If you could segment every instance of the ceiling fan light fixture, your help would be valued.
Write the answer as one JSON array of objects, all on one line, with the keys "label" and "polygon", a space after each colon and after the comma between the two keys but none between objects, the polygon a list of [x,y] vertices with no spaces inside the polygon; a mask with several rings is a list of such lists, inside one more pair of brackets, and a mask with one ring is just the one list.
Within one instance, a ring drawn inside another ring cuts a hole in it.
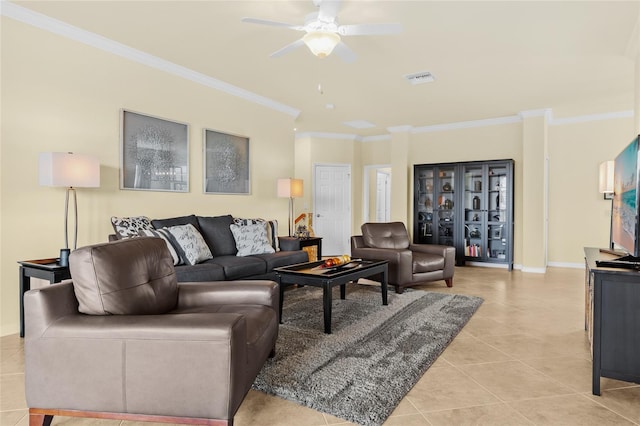
[{"label": "ceiling fan light fixture", "polygon": [[307,33],[303,38],[304,42],[314,55],[318,57],[323,58],[331,54],[331,53],[335,47],[341,40],[339,35],[335,33],[323,31],[313,31]]}]

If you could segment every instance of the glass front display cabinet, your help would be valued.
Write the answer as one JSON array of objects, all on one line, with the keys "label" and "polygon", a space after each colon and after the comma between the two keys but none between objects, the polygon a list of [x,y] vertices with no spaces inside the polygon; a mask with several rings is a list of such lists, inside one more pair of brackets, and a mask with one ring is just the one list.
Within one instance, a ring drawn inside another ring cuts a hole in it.
[{"label": "glass front display cabinet", "polygon": [[456,247],[456,264],[463,265],[466,261],[479,262],[504,263],[510,271],[513,266],[513,160],[498,160],[494,161],[419,165],[414,166],[414,214],[413,239],[415,243],[443,244]]}]

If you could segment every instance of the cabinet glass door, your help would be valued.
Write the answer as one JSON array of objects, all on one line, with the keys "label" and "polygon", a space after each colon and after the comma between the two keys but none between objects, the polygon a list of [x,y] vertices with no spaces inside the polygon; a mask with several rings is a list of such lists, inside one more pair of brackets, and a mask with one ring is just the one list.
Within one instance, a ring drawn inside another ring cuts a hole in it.
[{"label": "cabinet glass door", "polygon": [[454,212],[455,188],[455,166],[449,167],[439,167],[437,177],[435,181],[436,186],[435,191],[436,197],[436,207],[434,212],[437,220],[437,243],[444,245],[454,246],[455,217]]},{"label": "cabinet glass door", "polygon": [[417,222],[417,226],[414,230],[415,235],[414,238],[418,243],[435,243],[433,230],[434,226],[434,168],[420,168],[416,170],[417,174],[417,186],[416,190],[417,196],[416,206]]},{"label": "cabinet glass door", "polygon": [[470,165],[464,167],[464,179],[464,243],[465,257],[471,260],[485,258],[487,249],[486,239],[487,229],[486,221],[487,211],[486,182],[484,178],[483,169],[483,165]]},{"label": "cabinet glass door", "polygon": [[508,183],[508,168],[506,164],[499,164],[497,165],[490,165],[488,169],[488,204],[489,208],[488,213],[488,242],[487,255],[490,259],[501,260],[503,261],[507,259],[508,239],[508,209],[512,202],[509,198]]}]

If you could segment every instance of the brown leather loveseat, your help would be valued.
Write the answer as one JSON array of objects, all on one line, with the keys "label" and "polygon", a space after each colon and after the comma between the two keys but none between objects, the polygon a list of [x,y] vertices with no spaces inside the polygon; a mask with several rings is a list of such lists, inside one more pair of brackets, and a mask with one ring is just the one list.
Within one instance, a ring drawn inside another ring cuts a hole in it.
[{"label": "brown leather loveseat", "polygon": [[71,253],[70,266],[73,281],[30,291],[25,294],[26,325],[25,352],[26,397],[32,424],[49,424],[53,415],[180,423],[189,423],[231,425],[237,410],[269,355],[273,354],[278,333],[278,308],[279,294],[277,284],[269,281],[240,281],[177,283],[171,256],[162,239],[143,237],[81,248]]},{"label": "brown leather loveseat", "polygon": [[450,246],[427,244],[411,244],[405,225],[401,222],[392,222],[388,223],[366,223],[361,226],[362,235],[351,237],[351,255],[355,258],[388,260],[389,274],[389,284],[394,285],[397,293],[402,293],[405,287],[422,284],[429,281],[444,280],[448,287],[452,287],[455,262],[455,248]]}]

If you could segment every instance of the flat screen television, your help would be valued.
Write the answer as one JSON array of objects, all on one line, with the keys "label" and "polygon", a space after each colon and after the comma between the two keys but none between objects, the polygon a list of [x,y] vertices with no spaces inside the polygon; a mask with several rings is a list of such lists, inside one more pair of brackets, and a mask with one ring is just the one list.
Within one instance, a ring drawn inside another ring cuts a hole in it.
[{"label": "flat screen television", "polygon": [[640,260],[639,228],[640,190],[639,168],[640,162],[638,157],[640,153],[640,136],[634,139],[615,159],[614,172],[614,189],[611,225],[611,249],[624,252],[627,256],[618,260]]}]

